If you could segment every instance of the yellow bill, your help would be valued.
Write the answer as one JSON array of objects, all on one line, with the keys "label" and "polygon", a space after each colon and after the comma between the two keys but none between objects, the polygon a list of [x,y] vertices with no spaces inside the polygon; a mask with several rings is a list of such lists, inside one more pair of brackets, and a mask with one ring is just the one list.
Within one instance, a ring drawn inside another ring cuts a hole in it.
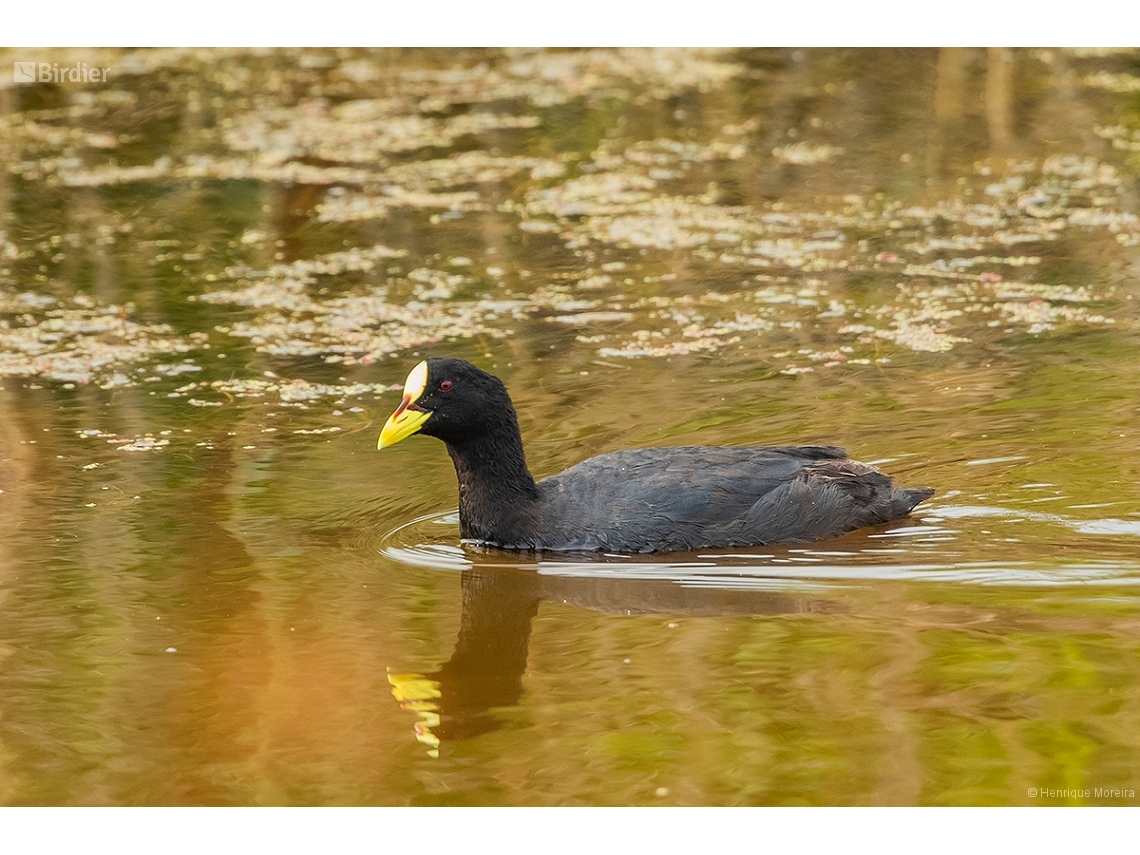
[{"label": "yellow bill", "polygon": [[428,374],[427,362],[423,361],[416,365],[409,374],[404,386],[401,404],[385,423],[378,439],[377,448],[382,449],[392,445],[416,433],[430,416],[432,412],[413,407],[417,400],[422,396],[427,384]]}]

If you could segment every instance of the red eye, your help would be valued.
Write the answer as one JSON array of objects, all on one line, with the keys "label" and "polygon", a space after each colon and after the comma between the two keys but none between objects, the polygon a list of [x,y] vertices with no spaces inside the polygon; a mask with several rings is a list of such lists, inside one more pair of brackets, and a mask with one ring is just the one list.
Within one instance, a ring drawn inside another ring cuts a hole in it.
[{"label": "red eye", "polygon": [[452,381],[448,380],[443,380],[439,385],[439,390],[443,392],[447,392],[451,390],[452,386]]}]

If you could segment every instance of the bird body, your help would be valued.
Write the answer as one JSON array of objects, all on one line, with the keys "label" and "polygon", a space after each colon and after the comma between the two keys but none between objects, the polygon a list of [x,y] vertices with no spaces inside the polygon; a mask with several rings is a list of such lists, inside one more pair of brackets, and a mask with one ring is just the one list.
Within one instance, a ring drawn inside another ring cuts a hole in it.
[{"label": "bird body", "polygon": [[409,376],[402,403],[383,428],[378,444],[381,449],[417,432],[442,438],[454,463],[459,484],[460,535],[464,540],[502,549],[639,553],[803,542],[834,537],[858,528],[900,519],[935,491],[929,488],[899,489],[873,466],[847,459],[844,450],[832,446],[736,447],[670,447],[618,451],[589,459],[537,483],[527,468],[515,411],[501,380],[462,360],[432,359],[417,365]]}]

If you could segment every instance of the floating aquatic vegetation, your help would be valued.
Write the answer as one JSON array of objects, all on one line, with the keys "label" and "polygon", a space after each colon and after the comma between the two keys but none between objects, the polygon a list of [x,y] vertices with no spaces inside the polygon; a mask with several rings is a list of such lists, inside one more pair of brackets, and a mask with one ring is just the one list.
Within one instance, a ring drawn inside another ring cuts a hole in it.
[{"label": "floating aquatic vegetation", "polygon": [[[915,204],[857,192],[795,203],[741,190],[756,169],[788,175],[771,160],[805,169],[844,157],[843,148],[811,138],[775,147],[758,117],[685,123],[684,139],[670,139],[655,120],[648,140],[607,132],[593,151],[568,153],[528,132],[560,113],[546,108],[580,98],[588,109],[606,99],[647,104],[691,89],[706,91],[749,71],[719,51],[513,51],[476,54],[442,68],[409,68],[380,55],[308,51],[286,64],[216,63],[208,51],[130,53],[116,68],[125,75],[198,63],[203,80],[236,96],[212,101],[217,120],[187,135],[187,148],[142,165],[111,162],[129,136],[73,122],[132,107],[133,93],[81,92],[67,108],[0,120],[0,132],[16,142],[12,172],[67,186],[236,178],[323,186],[321,202],[296,209],[325,223],[363,223],[423,211],[429,223],[460,230],[488,224],[517,227],[530,245],[582,259],[521,286],[529,272],[512,262],[485,267],[473,244],[440,242],[434,255],[409,238],[410,252],[379,245],[259,268],[237,266],[207,274],[202,302],[248,308],[219,329],[271,354],[365,364],[389,354],[460,337],[509,335],[518,322],[538,314],[613,356],[664,356],[746,347],[786,370],[854,364],[889,346],[940,353],[962,342],[1010,332],[1040,334],[1066,324],[1111,323],[1111,290],[1008,281],[1029,275],[1055,282],[1049,254],[1075,231],[1140,246],[1140,223],[1125,201],[1130,179],[1106,161],[1072,155],[1003,165],[981,161],[952,197]],[[1095,132],[1117,148],[1133,150],[1139,133],[1107,124]],[[271,231],[260,221],[249,224],[237,241],[263,252]],[[1131,91],[1129,75],[1087,74],[1085,84]],[[107,389],[141,381],[123,365],[98,374]],[[181,388],[174,394],[197,406],[217,406],[210,393]],[[252,75],[265,72],[276,82],[247,99]],[[0,234],[0,259],[20,259],[23,250]],[[846,292],[845,281],[855,275],[872,284],[857,295]],[[339,237],[376,229],[367,225],[322,229]],[[707,278],[713,289],[693,303],[678,291],[702,289]],[[196,92],[187,95],[187,116],[203,107]],[[194,370],[185,369],[153,370],[150,380]],[[51,310],[29,304],[8,314]],[[279,387],[266,393],[296,404]],[[326,290],[325,276],[345,278]]]},{"label": "floating aquatic vegetation", "polygon": [[669,341],[663,332],[640,330],[633,334],[632,338],[619,347],[603,347],[598,350],[599,355],[606,357],[662,357],[714,352],[740,339],[724,339],[711,336],[679,341]]},{"label": "floating aquatic vegetation", "polygon": [[518,225],[518,228],[523,231],[536,234],[543,234],[556,233],[561,231],[561,227],[556,223],[550,221],[537,219],[522,220]]},{"label": "floating aquatic vegetation", "polygon": [[[837,218],[814,213],[764,212],[747,207],[718,205],[718,190],[712,185],[701,195],[683,196],[661,192],[662,170],[665,165],[742,156],[738,146],[710,145],[699,147],[657,139],[645,147],[633,147],[618,155],[602,147],[592,155],[596,170],[549,187],[535,188],[527,192],[520,227],[532,231],[557,231],[565,235],[571,248],[595,242],[623,247],[694,251],[709,260],[763,267],[775,263],[808,270],[821,270],[843,265],[827,254],[844,248],[845,235],[835,229]],[[815,234],[826,226],[825,238]]]},{"label": "floating aquatic vegetation", "polygon": [[66,302],[30,292],[0,295],[0,376],[40,377],[76,384],[102,382],[109,388],[135,383],[122,369],[164,355],[189,352],[198,342],[175,336],[169,325],[139,323],[130,319],[133,306],[101,305],[81,294]]},{"label": "floating aquatic vegetation", "polygon": [[[911,283],[891,305],[861,308],[823,289],[809,296],[788,288],[761,288],[754,296],[736,295],[736,305],[748,300],[773,306],[817,307],[813,324],[842,318],[869,348],[882,339],[916,352],[943,352],[975,337],[982,314],[981,331],[994,326],[1038,335],[1063,323],[1098,324],[1112,321],[1103,313],[1077,304],[1106,299],[1086,288],[1006,282],[1011,270],[1041,266],[1042,255],[995,253],[993,248],[1054,242],[1068,229],[1101,229],[1123,243],[1140,239],[1140,221],[1120,203],[1126,185],[1115,168],[1091,158],[1057,157],[1014,165],[1007,178],[987,185],[985,203],[962,199],[942,200],[927,208],[848,195],[824,212],[720,205],[715,187],[698,197],[663,193],[658,169],[675,167],[678,150],[659,141],[618,154],[602,148],[592,157],[596,170],[551,187],[533,188],[526,196],[524,228],[560,233],[570,248],[599,245],[687,252],[714,265],[782,268],[790,272],[896,270]],[[713,350],[741,343],[712,324],[703,321],[691,335],[679,335],[679,330],[642,330],[625,336],[625,342],[608,341],[599,352],[609,356],[665,356]],[[805,319],[784,313],[783,319],[741,320],[744,330],[798,329]],[[871,249],[847,238],[848,230],[898,236],[893,250]],[[582,281],[597,288],[610,284],[600,277]],[[926,282],[951,282],[945,294]],[[857,361],[832,359],[824,365]]]},{"label": "floating aquatic vegetation", "polygon": [[218,328],[233,336],[250,339],[259,351],[281,356],[321,356],[329,363],[366,364],[393,353],[443,341],[483,335],[494,338],[506,336],[510,332],[493,323],[504,316],[510,317],[521,307],[516,303],[417,303],[405,305],[389,303],[379,292],[314,302],[306,309],[290,313],[264,312],[256,319]]},{"label": "floating aquatic vegetation", "polygon": [[[683,196],[662,192],[660,169],[698,158],[692,145],[656,140],[618,154],[602,146],[591,156],[595,170],[549,187],[533,188],[526,195],[520,227],[532,232],[558,232],[572,249],[597,243],[624,247],[690,251],[708,261],[757,267],[781,266],[806,271],[841,270],[867,263],[847,246],[847,230],[896,232],[908,238],[902,248],[922,256],[950,251],[984,252],[987,248],[1053,241],[1067,228],[1105,228],[1126,244],[1140,237],[1140,221],[1119,203],[1125,184],[1116,168],[1091,158],[1051,157],[1040,163],[1015,163],[1007,180],[990,184],[985,191],[992,201],[941,200],[931,207],[907,206],[888,200],[876,204],[858,195],[847,195],[826,211],[796,211],[775,203],[769,210],[719,204],[715,185],[700,195]],[[945,275],[946,269],[911,267],[911,275]],[[970,230],[944,235],[946,226]],[[784,152],[809,152],[815,149],[788,147]],[[993,258],[1034,258],[1026,254]]]},{"label": "floating aquatic vegetation", "polygon": [[273,162],[207,155],[189,155],[179,164],[167,155],[150,164],[127,166],[113,164],[87,165],[77,158],[50,158],[16,164],[10,170],[29,180],[43,180],[49,185],[59,184],[69,187],[93,187],[164,180],[169,181],[182,181],[206,179],[229,180],[255,180],[268,182],[325,185],[336,184],[363,185],[375,176],[370,170],[338,166],[320,166],[293,161]]},{"label": "floating aquatic vegetation", "polygon": [[[336,276],[348,272],[371,272],[380,261],[403,257],[407,252],[379,245],[368,248],[349,250],[278,265],[261,272],[242,267],[228,268],[226,276],[248,282],[239,288],[214,290],[196,298],[207,302],[233,304],[264,310],[254,319],[219,327],[219,331],[250,340],[260,351],[283,356],[323,356],[328,362],[367,363],[403,349],[443,340],[481,335],[500,337],[508,333],[491,325],[490,321],[511,315],[520,307],[514,303],[446,303],[458,289],[474,281],[469,276],[423,267],[413,269],[403,280],[388,279],[362,293],[330,298],[316,298],[307,292],[318,276]],[[406,304],[387,300],[389,287],[398,285],[410,292]]]},{"label": "floating aquatic vegetation", "polygon": [[170,444],[170,440],[165,438],[156,438],[149,434],[129,441],[123,440],[116,450],[130,452],[138,452],[158,450]]},{"label": "floating aquatic vegetation", "polygon": [[1086,86],[1103,89],[1118,93],[1127,93],[1140,92],[1140,77],[1124,73],[1113,73],[1106,71],[1100,71],[1085,76],[1082,81]]},{"label": "floating aquatic vegetation", "polygon": [[1114,148],[1129,151],[1140,151],[1140,130],[1130,130],[1121,125],[1113,126],[1102,126],[1096,125],[1093,132],[1101,138],[1110,140]]},{"label": "floating aquatic vegetation", "polygon": [[627,148],[619,155],[611,153],[607,147],[600,148],[592,154],[593,163],[600,168],[620,167],[622,160],[651,168],[648,176],[658,181],[677,177],[695,163],[706,163],[719,160],[738,160],[747,153],[747,146],[743,143],[716,139],[704,145],[691,141],[681,141],[663,138],[638,142]]},{"label": "floating aquatic vegetation", "polygon": [[634,206],[653,200],[657,181],[647,176],[631,172],[598,172],[579,176],[552,187],[532,190],[527,196],[526,213],[530,215],[552,215],[560,218],[601,215],[627,212]]},{"label": "floating aquatic vegetation", "polygon": [[469,284],[473,281],[471,277],[428,268],[417,268],[407,273],[407,279],[411,282],[415,283],[413,287],[413,295],[416,300],[446,300],[451,298],[460,287]]},{"label": "floating aquatic vegetation", "polygon": [[[994,327],[1005,333],[1041,334],[1067,324],[1098,325],[1115,323],[1114,319],[1093,307],[1110,299],[1112,290],[1008,281],[999,276],[961,275],[933,285],[914,281],[897,284],[895,299],[877,306],[862,306],[841,294],[833,295],[821,280],[809,280],[803,286],[791,279],[764,281],[761,288],[728,295],[711,292],[698,298],[692,296],[643,298],[628,305],[631,310],[656,309],[648,315],[666,324],[660,329],[588,337],[591,342],[605,342],[598,354],[610,357],[660,357],[713,351],[732,346],[749,348],[762,356],[783,331],[794,332],[810,322],[812,328],[855,341],[839,348],[771,353],[774,361],[790,355],[827,367],[883,361],[877,342],[888,341],[911,352],[944,352],[980,336],[992,336]],[[781,373],[802,373],[813,368],[787,363]],[[742,303],[754,303],[756,311],[741,312]],[[720,316],[719,305],[732,310],[732,315]]]},{"label": "floating aquatic vegetation", "polygon": [[[5,231],[0,231],[0,261],[14,261],[18,259],[20,254],[19,248],[13,243],[7,239],[7,235]],[[0,294],[0,300],[4,300],[4,295]]]},{"label": "floating aquatic vegetation", "polygon": [[173,171],[171,177],[180,180],[214,179],[221,180],[255,180],[267,182],[318,185],[344,184],[349,185],[362,185],[373,179],[374,173],[368,169],[348,166],[320,165],[293,161],[278,161],[270,157],[250,160],[236,157],[222,157],[201,154],[188,156],[180,167]]},{"label": "floating aquatic vegetation", "polygon": [[418,106],[421,111],[442,112],[459,105],[480,104],[523,99],[538,107],[550,107],[589,96],[630,97],[631,88],[646,89],[645,97],[661,99],[690,88],[706,91],[742,73],[744,66],[724,60],[725,52],[717,50],[661,48],[657,49],[554,51],[512,50],[508,62],[476,65],[468,68],[427,69],[400,69],[399,74],[399,91],[422,98]]},{"label": "floating aquatic vegetation", "polygon": [[402,258],[407,254],[405,250],[397,250],[379,244],[364,248],[354,248],[287,263],[277,264],[261,272],[247,266],[233,266],[224,271],[224,278],[242,281],[255,280],[239,288],[212,290],[191,298],[208,303],[224,303],[259,308],[265,307],[296,312],[312,311],[317,304],[307,294],[307,287],[315,283],[318,276],[337,276],[350,272],[372,272],[380,261]]},{"label": "floating aquatic vegetation", "polygon": [[444,192],[445,188],[461,186],[497,184],[525,172],[531,180],[539,181],[560,176],[565,172],[565,165],[559,160],[521,156],[505,157],[492,155],[478,151],[469,151],[448,158],[402,164],[390,167],[375,176],[374,183],[384,184],[381,194],[361,194],[349,192],[341,187],[334,187],[317,207],[318,219],[327,222],[343,222],[384,218],[392,208],[435,209],[469,212],[491,209],[481,190],[467,190]]},{"label": "floating aquatic vegetation", "polygon": [[601,307],[604,303],[599,299],[577,297],[577,289],[571,286],[559,284],[549,284],[538,287],[527,295],[528,304],[536,309],[540,307],[562,313],[592,311]]},{"label": "floating aquatic vegetation", "polygon": [[281,378],[271,372],[260,378],[234,378],[188,384],[171,393],[169,397],[187,396],[187,405],[201,407],[219,407],[225,404],[226,400],[208,399],[189,396],[207,393],[219,393],[227,399],[240,398],[275,398],[284,405],[306,404],[322,399],[330,399],[340,402],[366,395],[378,396],[391,388],[383,384],[352,383],[338,384],[315,383],[299,378],[291,379]]},{"label": "floating aquatic vegetation", "polygon": [[314,158],[331,163],[384,164],[388,155],[430,147],[447,148],[461,137],[501,130],[533,128],[541,122],[537,116],[483,112],[467,113],[448,118],[438,118],[406,113],[402,99],[379,99],[355,100],[333,106],[323,99],[309,99],[295,106],[256,111],[236,118],[223,134],[224,142],[235,152],[255,152],[273,162],[283,162],[300,158]]},{"label": "floating aquatic vegetation", "polygon": [[365,195],[340,192],[336,193],[331,192],[316,208],[318,219],[323,222],[348,222],[386,218],[392,208],[433,209],[468,212],[488,209],[488,205],[482,201],[481,195],[475,191],[444,192],[412,191],[400,187],[390,186],[380,195]]},{"label": "floating aquatic vegetation", "polygon": [[[315,298],[307,292],[317,275],[336,275],[349,271],[370,271],[379,260],[401,257],[406,253],[380,246],[362,250],[352,250],[273,267],[262,273],[243,268],[227,270],[227,276],[256,280],[237,289],[219,289],[196,298],[213,303],[229,303],[263,310],[256,318],[219,327],[219,331],[251,340],[258,350],[280,356],[323,356],[328,362],[369,363],[397,351],[439,341],[481,335],[500,337],[509,333],[491,323],[517,314],[521,304],[509,301],[447,302],[457,289],[473,281],[469,276],[424,267],[415,269],[402,280],[386,279],[384,284],[370,287],[366,292],[330,298]],[[406,303],[388,301],[389,286],[401,286],[411,293]]]},{"label": "floating aquatic vegetation", "polygon": [[569,324],[587,325],[601,323],[613,323],[634,320],[636,316],[630,312],[614,311],[587,311],[555,316],[551,320],[555,322]]},{"label": "floating aquatic vegetation", "polygon": [[[1067,322],[1090,324],[1114,323],[1112,319],[1072,303],[1100,301],[1105,298],[1086,289],[979,279],[934,287],[926,286],[898,285],[899,300],[894,304],[877,309],[872,316],[890,320],[888,326],[874,329],[874,335],[915,351],[936,352],[950,350],[956,343],[973,340],[962,333],[989,327],[1007,326],[1012,331],[1021,325],[1028,334],[1039,334]],[[975,316],[983,318],[982,327],[970,318]]]},{"label": "floating aquatic vegetation", "polygon": [[176,376],[187,373],[201,372],[201,366],[189,361],[183,361],[178,363],[172,363],[160,364],[153,366],[153,371],[157,374],[168,376]]},{"label": "floating aquatic vegetation", "polygon": [[1085,307],[1065,305],[1056,306],[1043,299],[1034,299],[1029,302],[1003,302],[995,304],[995,308],[1002,313],[1002,322],[1008,325],[1024,325],[1028,334],[1034,335],[1051,330],[1062,324],[1071,323],[1094,324],[1115,324],[1115,319],[1091,311]]},{"label": "floating aquatic vegetation", "polygon": [[950,334],[935,324],[922,322],[905,316],[900,316],[893,319],[889,327],[875,331],[876,336],[889,340],[907,349],[918,352],[935,352],[948,351],[957,343],[971,341],[966,337]]},{"label": "floating aquatic vegetation", "polygon": [[[75,431],[76,435],[84,439],[99,438],[116,447],[118,451],[137,452],[159,450],[169,445],[171,440],[163,436],[156,437],[153,433],[137,434],[132,437],[122,437],[113,432],[104,431],[100,429],[82,429]],[[102,464],[92,463],[83,466],[84,471],[97,468]],[[171,431],[162,431],[161,434],[169,434]]]},{"label": "floating aquatic vegetation", "polygon": [[116,434],[109,432],[105,432],[100,429],[84,429],[75,431],[77,435],[83,438],[104,437],[108,437],[115,438]]},{"label": "floating aquatic vegetation", "polygon": [[[677,298],[656,297],[644,298],[632,304],[631,308],[657,307],[648,316],[666,325],[658,330],[636,330],[628,336],[628,340],[618,346],[604,346],[598,350],[601,356],[622,357],[671,356],[715,351],[745,342],[744,346],[753,347],[761,335],[775,328],[778,323],[770,316],[771,310],[764,307],[753,313],[736,312],[730,317],[709,317],[709,311],[726,304],[738,305],[740,299],[713,292],[698,298],[688,295]],[[637,315],[630,315],[626,320],[633,320]]]},{"label": "floating aquatic vegetation", "polygon": [[[73,126],[53,124],[32,119],[17,122],[18,113],[4,117],[3,124],[7,132],[16,134],[22,143],[40,144],[47,149],[55,149],[67,147],[73,149],[89,148],[102,149],[110,149],[118,147],[121,141],[119,137],[109,133],[98,131],[92,131]],[[85,111],[81,110],[69,110],[67,118],[74,120],[81,117]]]},{"label": "floating aquatic vegetation", "polygon": [[39,169],[54,172],[59,182],[68,187],[94,187],[124,183],[154,181],[170,175],[173,159],[164,155],[151,164],[131,166],[103,165],[94,167],[87,167],[78,160],[62,161],[44,161],[39,164]]},{"label": "floating aquatic vegetation", "polygon": [[829,162],[845,152],[843,148],[827,144],[815,145],[802,141],[785,146],[773,148],[772,154],[775,159],[782,163],[794,165],[812,165]]}]

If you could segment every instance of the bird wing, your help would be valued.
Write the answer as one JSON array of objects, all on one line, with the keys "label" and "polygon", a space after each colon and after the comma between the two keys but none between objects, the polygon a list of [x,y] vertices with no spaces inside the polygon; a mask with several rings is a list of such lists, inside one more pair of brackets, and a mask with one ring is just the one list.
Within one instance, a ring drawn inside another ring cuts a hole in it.
[{"label": "bird wing", "polygon": [[891,482],[872,468],[846,460],[842,449],[826,446],[741,448],[680,447],[623,451],[592,458],[538,484],[542,503],[543,548],[637,552],[685,550],[713,545],[750,545],[818,538],[821,526],[827,530],[851,520],[844,497],[853,485],[867,493],[881,489],[863,482],[870,473],[886,482],[888,496]]}]

